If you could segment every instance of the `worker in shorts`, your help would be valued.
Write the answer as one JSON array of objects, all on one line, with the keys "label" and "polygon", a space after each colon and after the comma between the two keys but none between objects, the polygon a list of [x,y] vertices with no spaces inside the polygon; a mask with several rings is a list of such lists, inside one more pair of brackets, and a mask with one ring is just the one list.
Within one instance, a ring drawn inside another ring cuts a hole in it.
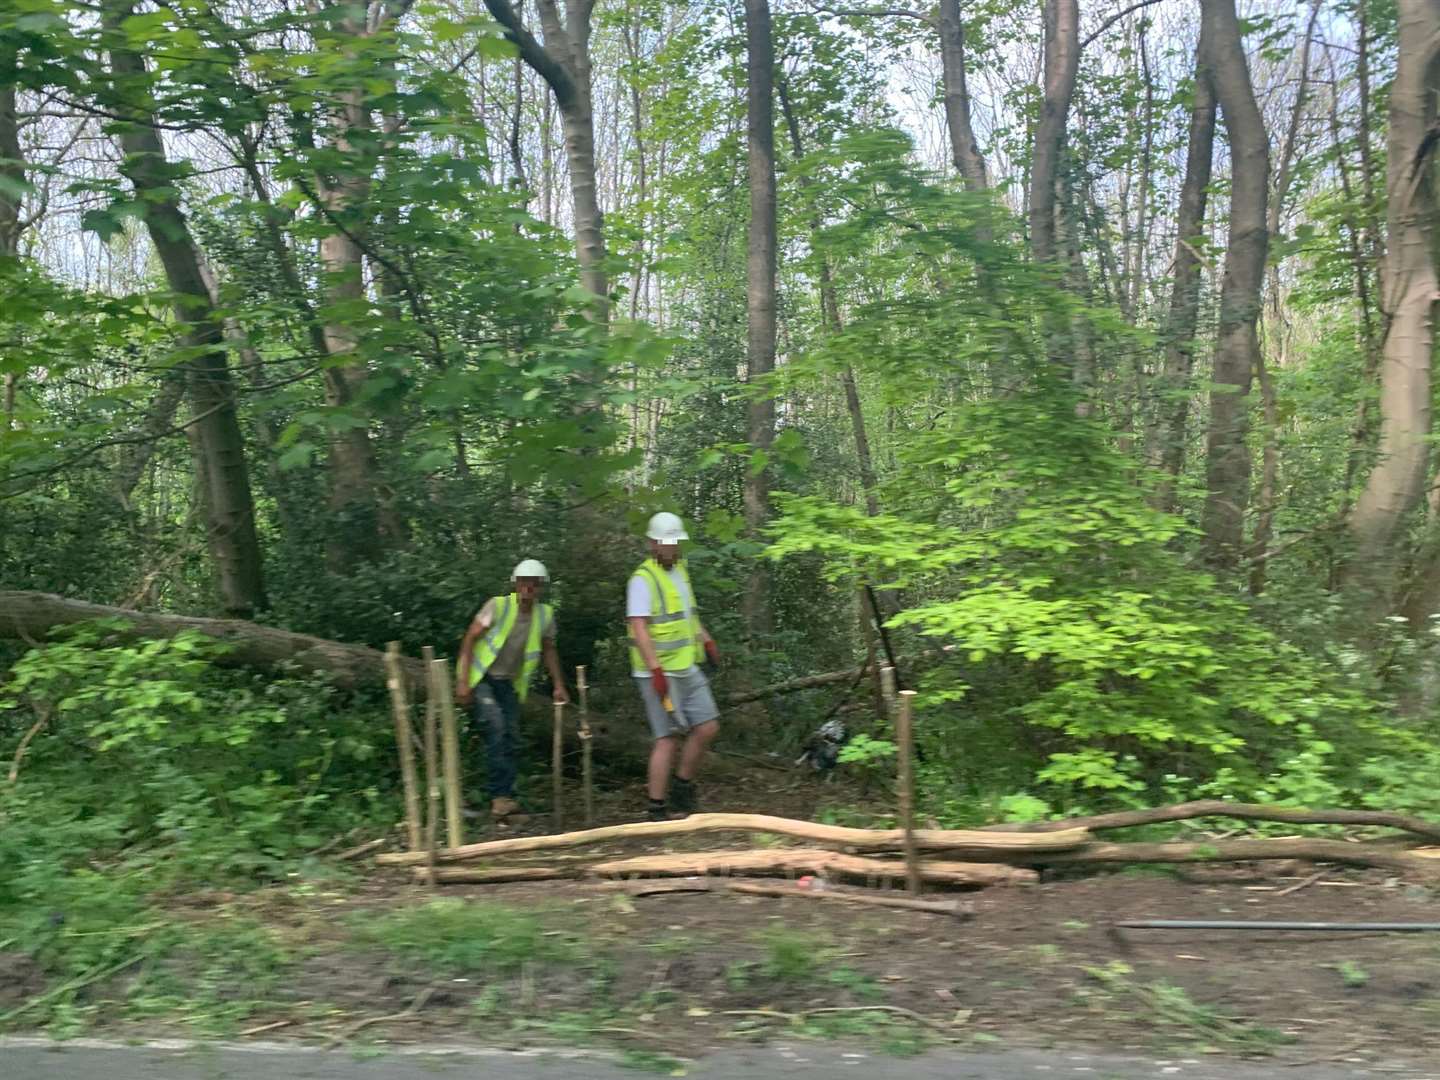
[{"label": "worker in shorts", "polygon": [[556,646],[556,629],[553,609],[539,599],[549,576],[545,566],[535,559],[524,559],[512,572],[512,592],[488,599],[476,615],[461,642],[454,694],[459,705],[473,707],[474,721],[486,734],[488,779],[492,818],[498,822],[520,811],[515,796],[518,762],[520,712],[533,675],[543,661],[553,681],[553,700],[562,704],[570,700]]},{"label": "worker in shorts", "polygon": [[707,750],[719,732],[718,711],[706,678],[698,665],[702,652],[714,664],[718,663],[718,647],[700,622],[695,597],[679,544],[689,538],[678,515],[663,512],[650,518],[647,533],[650,555],[628,580],[626,607],[632,674],[639,689],[654,740],[648,768],[648,819],[659,821],[696,812],[698,805],[695,781]]}]

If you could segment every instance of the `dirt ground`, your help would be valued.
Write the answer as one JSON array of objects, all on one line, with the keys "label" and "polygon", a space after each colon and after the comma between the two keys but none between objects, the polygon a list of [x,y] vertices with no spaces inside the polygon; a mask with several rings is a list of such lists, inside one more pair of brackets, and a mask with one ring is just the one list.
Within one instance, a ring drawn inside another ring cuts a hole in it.
[{"label": "dirt ground", "polygon": [[[1115,921],[1134,918],[1440,922],[1440,896],[1377,872],[1333,871],[1313,880],[1310,866],[1270,866],[1137,870],[962,893],[972,912],[968,919],[807,899],[775,899],[718,892],[630,897],[574,881],[441,888],[440,896],[535,914],[549,937],[570,942],[571,961],[524,963],[500,976],[461,978],[353,942],[347,928],[359,914],[415,910],[436,896],[397,870],[366,869],[357,885],[277,888],[239,896],[176,898],[176,918],[250,917],[274,928],[303,957],[244,1030],[257,1037],[371,1044],[468,1040],[507,1046],[599,1044],[662,1061],[781,1033],[852,1039],[901,1052],[937,1042],[1088,1047],[1145,1053],[1203,1052],[1296,1062],[1421,1063],[1440,1058],[1440,934],[1308,933],[1116,930]],[[704,788],[705,810],[752,809],[808,819],[855,798],[808,777],[730,760]],[[634,820],[638,789],[602,798],[598,821]],[[548,831],[548,816],[503,829],[472,821],[469,839]],[[719,848],[749,838],[687,838],[685,848]],[[606,854],[636,853],[660,848],[608,844]]]},{"label": "dirt ground", "polygon": [[[804,899],[779,899],[711,893],[624,897],[578,882],[443,887],[441,895],[539,912],[552,933],[576,937],[608,967],[607,982],[597,991],[593,970],[537,970],[487,984],[447,981],[346,950],[321,952],[287,987],[300,1000],[329,1000],[356,1020],[416,1010],[401,1021],[367,1027],[368,1035],[391,1039],[480,1038],[513,1045],[584,1037],[682,1056],[781,1031],[876,1040],[904,1048],[900,1027],[933,1041],[1091,1046],[1143,1052],[1186,1050],[1302,1061],[1417,1062],[1440,1056],[1440,934],[1282,933],[1116,930],[1114,922],[1134,918],[1400,922],[1440,921],[1440,896],[1378,873],[1337,870],[1313,881],[1310,866],[1268,865],[1133,871],[962,893],[973,913],[969,919]],[[721,764],[703,792],[708,811],[754,809],[811,820],[856,797],[807,776],[732,759]],[[375,873],[348,905],[390,909],[425,903],[432,895],[397,872]],[[634,819],[639,790],[600,799],[598,823]],[[508,828],[476,827],[477,838],[549,831],[548,815]],[[735,837],[704,836],[668,846],[671,851],[736,846]],[[602,850],[621,855],[660,848],[610,844]],[[571,814],[578,816],[578,792],[570,793]]]}]

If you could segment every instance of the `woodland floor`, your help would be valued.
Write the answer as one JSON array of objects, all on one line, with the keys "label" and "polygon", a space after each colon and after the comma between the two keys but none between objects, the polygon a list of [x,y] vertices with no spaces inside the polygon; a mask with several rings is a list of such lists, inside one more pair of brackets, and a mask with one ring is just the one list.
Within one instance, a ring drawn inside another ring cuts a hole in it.
[{"label": "woodland floor", "polygon": [[[214,893],[173,898],[171,914],[185,921],[253,920],[293,953],[293,960],[224,1034],[348,1044],[370,1053],[398,1043],[464,1040],[503,1046],[586,1045],[621,1047],[642,1063],[659,1064],[778,1034],[848,1039],[901,1053],[936,1044],[1100,1047],[1115,1052],[1261,1055],[1288,1062],[1340,1061],[1382,1067],[1440,1059],[1440,935],[1114,931],[1117,919],[1146,917],[1440,922],[1440,897],[1379,874],[1337,870],[1288,894],[1283,891],[1310,876],[1310,867],[1273,865],[1158,873],[1134,871],[968,893],[971,919],[807,900],[702,893],[633,898],[572,882],[443,887],[441,895],[526,913],[541,921],[532,954],[504,969],[458,977],[439,964],[356,942],[353,927],[388,912],[414,911],[433,898],[399,871],[365,870],[357,881],[303,883],[244,894]],[[754,768],[731,758],[705,788],[707,810],[751,809],[808,818],[836,797],[811,777]],[[118,1035],[174,1033],[158,1016],[136,1019],[96,990],[95,1027]],[[0,953],[0,1010],[41,988],[13,954]],[[600,821],[632,819],[638,791],[601,800]],[[548,817],[502,832],[547,831]],[[725,847],[725,838],[703,837],[689,846]],[[474,837],[501,834],[472,821]],[[547,943],[561,943],[563,955],[547,956]]]}]

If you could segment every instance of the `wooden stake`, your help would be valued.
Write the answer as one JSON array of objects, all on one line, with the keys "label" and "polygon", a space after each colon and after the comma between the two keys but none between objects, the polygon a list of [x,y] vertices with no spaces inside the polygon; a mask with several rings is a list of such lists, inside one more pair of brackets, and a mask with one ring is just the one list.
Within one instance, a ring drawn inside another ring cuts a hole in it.
[{"label": "wooden stake", "polygon": [[448,846],[453,848],[464,844],[461,793],[461,768],[451,669],[448,660],[436,660],[439,667],[435,687],[441,727],[441,750]]},{"label": "wooden stake", "polygon": [[586,681],[586,666],[577,666],[577,689],[579,697],[579,736],[582,748],[582,772],[584,823],[587,828],[592,827],[594,819],[592,757],[593,750],[588,707],[588,685]]},{"label": "wooden stake", "polygon": [[409,847],[412,852],[423,851],[423,835],[419,797],[412,741],[413,731],[410,716],[410,708],[402,663],[399,642],[392,641],[388,644],[385,656],[386,681],[390,694],[402,780]]},{"label": "wooden stake", "polygon": [[913,699],[916,692],[912,690],[902,690],[899,696],[899,708],[896,717],[896,734],[898,749],[898,786],[900,826],[903,831],[903,849],[908,891],[918,897],[922,887],[914,833],[913,719]]},{"label": "wooden stake", "polygon": [[424,646],[422,652],[428,678],[428,690],[425,711],[425,723],[423,737],[427,801],[426,805],[425,834],[426,867],[428,884],[433,887],[437,884],[435,872],[437,840],[441,810],[441,782],[438,743],[438,697],[437,682],[448,677],[447,666],[436,660],[433,646]]},{"label": "wooden stake", "polygon": [[894,668],[885,663],[880,666],[880,690],[886,718],[893,723],[895,718],[895,687],[896,683]]},{"label": "wooden stake", "polygon": [[563,831],[563,719],[564,703],[555,700],[553,708],[552,761],[552,828],[557,833]]}]

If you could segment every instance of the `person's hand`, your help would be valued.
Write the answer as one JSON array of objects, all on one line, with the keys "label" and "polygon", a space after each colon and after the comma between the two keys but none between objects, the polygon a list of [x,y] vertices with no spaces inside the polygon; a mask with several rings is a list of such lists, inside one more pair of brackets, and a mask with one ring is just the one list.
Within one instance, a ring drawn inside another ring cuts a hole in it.
[{"label": "person's hand", "polygon": [[468,686],[457,685],[454,696],[456,704],[462,706],[469,706],[473,698],[473,689]]},{"label": "person's hand", "polygon": [[554,688],[553,697],[553,701],[562,705],[568,705],[571,699],[567,688],[562,685],[558,685]]},{"label": "person's hand", "polygon": [[707,638],[703,644],[704,649],[708,659],[711,664],[718,667],[720,654],[718,646],[714,640]]},{"label": "person's hand", "polygon": [[667,695],[668,691],[668,685],[666,677],[662,668],[658,667],[651,669],[651,674],[652,686],[657,696],[663,700]]}]

